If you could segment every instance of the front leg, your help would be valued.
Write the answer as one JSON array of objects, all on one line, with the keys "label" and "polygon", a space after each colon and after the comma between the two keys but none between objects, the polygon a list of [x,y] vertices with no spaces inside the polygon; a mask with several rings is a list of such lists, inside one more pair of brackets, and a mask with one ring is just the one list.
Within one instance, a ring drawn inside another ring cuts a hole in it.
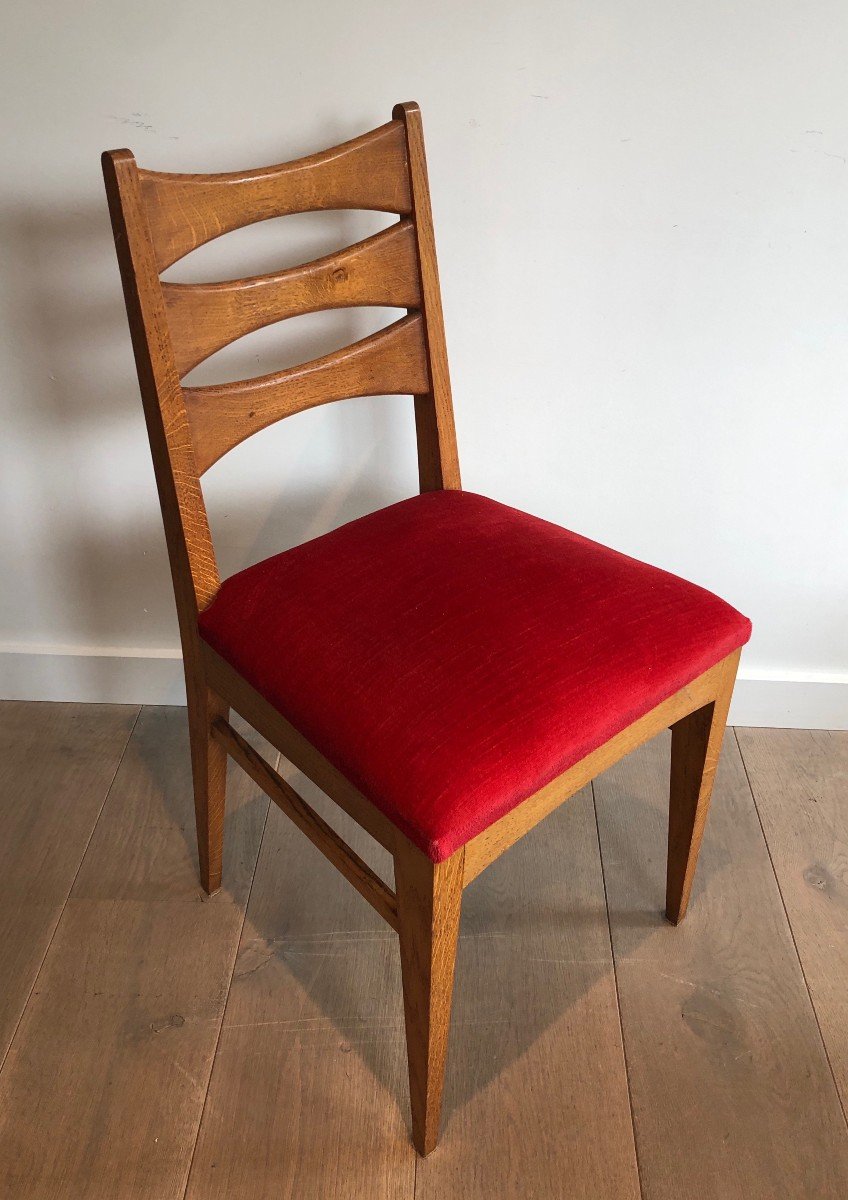
[{"label": "front leg", "polygon": [[409,842],[395,853],[395,880],[408,1057],[413,1142],[418,1153],[425,1156],[433,1150],[438,1139],[463,885],[464,849],[442,863],[435,863]]},{"label": "front leg", "polygon": [[683,718],[672,726],[672,734],[666,911],[668,920],[678,925],[687,911],[697,861],[710,803],[714,779],[724,734],[740,653],[736,651],[721,663],[716,697],[712,702]]}]

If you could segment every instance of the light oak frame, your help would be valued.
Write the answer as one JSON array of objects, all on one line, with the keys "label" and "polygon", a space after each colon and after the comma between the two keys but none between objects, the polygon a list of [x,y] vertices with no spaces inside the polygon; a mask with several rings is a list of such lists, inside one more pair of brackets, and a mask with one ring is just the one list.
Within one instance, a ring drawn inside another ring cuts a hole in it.
[{"label": "light oak frame", "polygon": [[[198,635],[198,615],[215,599],[220,583],[199,477],[223,454],[258,429],[293,413],[351,395],[413,394],[421,492],[461,487],[420,112],[412,102],[394,107],[391,122],[340,147],[275,167],[223,175],[166,175],[140,170],[128,149],[103,154],[105,182],[169,553],[184,658],[201,882],[210,895],[221,886],[227,755],[234,759],[399,934],[408,1052],[413,1141],[420,1155],[434,1150],[438,1136],[462,891],[482,870],[549,813],[632,749],[670,726],[672,737],[666,914],[676,924],[687,909],[739,656],[736,651],[643,716],[469,842],[446,861],[435,864],[422,852]],[[281,214],[331,208],[368,208],[397,213],[400,221],[374,238],[293,270],[221,284],[185,285],[162,283],[159,272],[201,244],[239,226]],[[182,387],[181,377],[205,357],[251,330],[299,313],[361,303],[407,308],[407,316],[374,336],[309,364],[255,380],[209,388]],[[392,854],[395,870],[394,893],[228,723],[232,708]]]}]

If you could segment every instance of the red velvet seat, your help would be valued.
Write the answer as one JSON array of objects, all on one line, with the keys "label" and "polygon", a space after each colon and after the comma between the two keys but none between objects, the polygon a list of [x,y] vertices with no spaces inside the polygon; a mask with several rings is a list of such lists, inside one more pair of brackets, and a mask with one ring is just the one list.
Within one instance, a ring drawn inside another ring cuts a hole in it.
[{"label": "red velvet seat", "polygon": [[751,622],[706,590],[522,512],[469,492],[443,491],[416,496],[244,570],[228,580],[200,620],[203,638],[437,863],[563,771],[747,641]]}]

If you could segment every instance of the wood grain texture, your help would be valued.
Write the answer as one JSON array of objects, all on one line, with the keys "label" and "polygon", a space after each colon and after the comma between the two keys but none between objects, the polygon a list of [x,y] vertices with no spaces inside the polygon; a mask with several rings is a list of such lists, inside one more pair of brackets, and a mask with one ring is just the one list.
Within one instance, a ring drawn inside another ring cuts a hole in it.
[{"label": "wood grain texture", "polygon": [[734,671],[739,654],[734,654],[699,677],[587,756],[470,841],[466,846],[465,875],[466,885],[511,845],[599,774],[635,748],[714,698],[723,686],[727,671]]},{"label": "wood grain texture", "polygon": [[240,172],[196,176],[141,171],[142,194],[148,210],[157,270],[161,271],[201,245],[229,231],[272,217],[301,212],[334,209],[367,209],[405,214],[411,210],[405,159],[406,148],[402,122],[393,121],[336,147],[279,165]]},{"label": "wood grain texture", "polygon": [[442,1137],[434,1154],[418,1164],[416,1200],[485,1200],[532,1197],[536,1200],[639,1200],[639,1185],[601,869],[591,790],[586,788],[494,864],[464,893]]},{"label": "wood grain texture", "polygon": [[426,1157],[438,1142],[451,1010],[463,882],[463,850],[442,862],[435,864],[415,847],[409,844],[397,850],[394,857],[398,916],[398,926],[407,1044],[413,1142],[419,1154]]},{"label": "wood grain texture", "polygon": [[224,454],[255,433],[284,418],[319,405],[356,396],[414,394],[428,385],[423,325],[421,315],[411,315],[343,349],[289,369],[241,382],[183,389],[198,469],[202,474]]},{"label": "wood grain texture", "polygon": [[139,711],[136,706],[0,702],[0,958],[0,1059],[2,1063],[47,949]]},{"label": "wood grain texture", "polygon": [[[408,1139],[406,1064],[397,939],[380,918],[281,814],[270,812],[187,1192],[189,1200],[412,1200],[416,1155]],[[382,876],[391,879],[392,861],[351,819],[340,813],[303,777],[285,768],[286,778]]]},{"label": "wood grain texture", "polygon": [[222,829],[226,786],[225,755],[209,738],[210,721],[227,714],[228,704],[210,692],[200,651],[198,616],[216,597],[220,581],[188,420],[172,348],[160,281],[158,277],[137,166],[129,150],[103,153],[102,167],[168,551],[182,649],[189,718],[191,756],[201,883],[209,894],[220,886]]},{"label": "wood grain texture", "polygon": [[701,844],[709,810],[714,779],[719,759],[740,654],[739,650],[724,661],[718,674],[717,696],[711,703],[676,721],[672,727],[666,897],[666,916],[673,924],[679,924],[687,911]]},{"label": "wood grain texture", "polygon": [[174,358],[161,287],[156,270],[136,163],[128,149],[103,154],[102,166],[140,388],[160,502],[179,619],[184,661],[192,673],[198,656],[197,614],[215,598],[220,582],[180,382]]},{"label": "wood grain texture", "polygon": [[426,159],[420,106],[413,101],[395,106],[392,115],[405,129],[413,221],[416,233],[421,284],[422,309],[425,320],[430,385],[416,396],[415,414],[418,449],[420,490],[459,489],[461,485],[452,398]]},{"label": "wood grain texture", "polygon": [[691,912],[683,926],[668,926],[659,910],[664,870],[669,742],[667,734],[632,754],[594,782],[643,1191],[656,1200],[696,1195],[703,1200],[772,1200],[776,1195],[831,1200],[848,1195],[848,1140],[845,1125],[735,740],[727,739],[718,772]]},{"label": "wood grain texture", "polygon": [[68,1197],[90,1200],[178,1200],[183,1194],[267,807],[252,783],[239,773],[232,783],[226,854],[227,891],[204,903],[197,885],[189,761],[184,711],[146,708],[139,718],[0,1078],[0,1195],[15,1200]]},{"label": "wood grain texture", "polygon": [[213,728],[212,735],[279,808],[344,876],[393,929],[397,929],[398,921],[396,897],[370,868],[303,799],[226,721],[217,721]]},{"label": "wood grain texture", "polygon": [[297,315],[338,307],[365,306],[416,308],[420,298],[414,226],[406,219],[374,236],[323,258],[274,274],[207,284],[162,284],[162,288],[179,372],[181,377],[213,353],[249,332]]},{"label": "wood grain texture", "polygon": [[845,1111],[848,1112],[848,881],[848,732],[763,729],[738,729],[736,733],[807,983]]}]

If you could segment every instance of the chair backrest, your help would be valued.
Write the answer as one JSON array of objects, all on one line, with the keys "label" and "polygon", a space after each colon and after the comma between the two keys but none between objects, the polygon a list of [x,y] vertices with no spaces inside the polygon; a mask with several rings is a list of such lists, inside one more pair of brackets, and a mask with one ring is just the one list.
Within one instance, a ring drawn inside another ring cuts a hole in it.
[{"label": "chair backrest", "polygon": [[[227,174],[185,175],[141,171],[129,150],[107,151],[102,157],[106,187],[165,528],[183,638],[193,638],[197,614],[213,601],[220,585],[199,476],[229,450],[255,432],[284,417],[330,401],[364,395],[405,394],[414,396],[421,491],[460,487],[460,483],[420,110],[415,103],[396,105],[389,123],[332,149],[277,166]],[[188,285],[161,282],[160,273],[197,247],[232,230],[276,216],[329,209],[367,209],[399,214],[399,221],[374,236],[318,260],[274,274],[219,283]],[[362,305],[403,308],[406,315],[378,333],[321,358],[262,377],[215,386],[183,387],[180,380],[199,362],[245,334],[294,315],[326,309]]]}]

